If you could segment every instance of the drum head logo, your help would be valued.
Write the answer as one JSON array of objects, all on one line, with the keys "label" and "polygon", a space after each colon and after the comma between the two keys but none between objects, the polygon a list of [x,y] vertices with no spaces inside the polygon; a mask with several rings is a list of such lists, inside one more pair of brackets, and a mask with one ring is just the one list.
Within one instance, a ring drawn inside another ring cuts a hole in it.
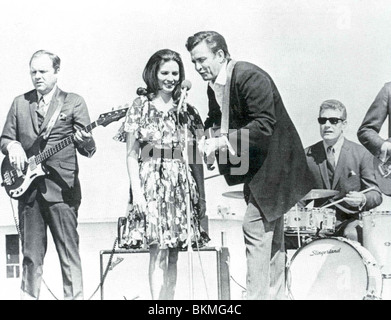
[{"label": "drum head logo", "polygon": [[323,256],[325,254],[330,254],[339,253],[341,252],[341,248],[337,248],[339,249],[332,249],[320,251],[318,250],[313,250],[311,254],[309,255],[312,256],[319,256],[317,255]]}]

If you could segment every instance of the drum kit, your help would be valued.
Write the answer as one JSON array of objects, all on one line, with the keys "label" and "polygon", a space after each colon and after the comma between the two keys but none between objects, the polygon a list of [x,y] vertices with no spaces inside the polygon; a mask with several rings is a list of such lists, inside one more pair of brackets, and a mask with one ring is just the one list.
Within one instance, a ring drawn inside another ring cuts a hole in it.
[{"label": "drum kit", "polygon": [[[391,300],[391,211],[376,211],[372,210],[361,213],[359,222],[363,229],[363,246],[358,242],[342,237],[333,236],[336,229],[336,211],[331,206],[343,200],[339,200],[319,208],[298,207],[297,205],[290,209],[284,216],[284,232],[286,237],[297,237],[298,248],[286,264],[287,296],[293,300]],[[302,200],[306,201],[324,198],[331,198],[340,192],[334,190],[312,189]],[[243,199],[243,193],[239,191],[227,192],[223,195],[230,198]],[[361,192],[370,191],[368,189]]]},{"label": "drum kit", "polygon": [[[383,284],[386,279],[391,279],[391,212],[385,211],[368,211],[360,214],[360,223],[363,228],[363,246],[358,242],[342,237],[331,236],[335,231],[336,218],[334,209],[330,209],[329,205],[319,208],[299,208],[297,205],[284,215],[284,231],[286,236],[297,236],[299,247],[287,263],[286,270],[287,293],[290,299],[295,300],[380,300],[386,298],[383,291]],[[308,200],[331,197],[336,190],[311,190],[304,200]],[[301,239],[305,240],[302,247]]]}]

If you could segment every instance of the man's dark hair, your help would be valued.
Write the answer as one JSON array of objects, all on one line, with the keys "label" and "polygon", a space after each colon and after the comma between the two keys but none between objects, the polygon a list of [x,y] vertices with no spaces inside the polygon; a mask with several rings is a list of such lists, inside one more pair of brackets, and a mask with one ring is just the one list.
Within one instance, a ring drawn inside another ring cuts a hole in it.
[{"label": "man's dark hair", "polygon": [[55,54],[45,50],[39,50],[32,55],[29,65],[31,66],[31,63],[33,59],[39,56],[43,55],[47,55],[52,61],[55,72],[57,72],[60,67],[61,61],[61,59]]},{"label": "man's dark hair", "polygon": [[206,43],[213,53],[215,53],[219,50],[221,49],[224,53],[225,54],[225,58],[229,59],[231,57],[230,56],[226,42],[223,36],[218,33],[214,31],[201,31],[188,38],[186,43],[185,45],[187,49],[189,52],[193,50],[195,46],[196,46],[203,41]]}]

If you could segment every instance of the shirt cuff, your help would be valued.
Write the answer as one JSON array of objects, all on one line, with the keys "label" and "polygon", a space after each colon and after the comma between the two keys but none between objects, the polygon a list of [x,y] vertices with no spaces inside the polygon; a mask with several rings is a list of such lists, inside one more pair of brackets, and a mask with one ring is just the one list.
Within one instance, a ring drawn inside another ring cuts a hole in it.
[{"label": "shirt cuff", "polygon": [[18,141],[11,141],[7,146],[6,148],[8,152],[9,152],[9,151],[12,146],[12,145],[17,144],[21,145],[22,144]]}]

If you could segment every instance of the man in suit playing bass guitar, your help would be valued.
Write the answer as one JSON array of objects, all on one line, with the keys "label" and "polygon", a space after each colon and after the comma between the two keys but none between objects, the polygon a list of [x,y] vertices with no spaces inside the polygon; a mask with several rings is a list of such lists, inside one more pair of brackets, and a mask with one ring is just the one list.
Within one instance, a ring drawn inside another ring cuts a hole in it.
[{"label": "man in suit playing bass guitar", "polygon": [[19,224],[22,244],[23,262],[22,282],[21,287],[22,299],[38,299],[40,291],[43,269],[43,264],[47,246],[47,226],[50,229],[60,261],[63,280],[63,287],[64,299],[83,299],[83,287],[81,261],[79,251],[79,236],[77,230],[77,222],[78,210],[81,199],[81,191],[78,176],[77,150],[83,156],[91,157],[96,151],[95,143],[91,134],[80,129],[90,123],[89,113],[84,99],[77,94],[64,92],[56,86],[60,68],[60,58],[56,55],[47,51],[41,50],[33,54],[30,61],[30,74],[35,89],[15,98],[9,111],[2,133],[0,143],[1,149],[17,172],[24,172],[27,165],[28,154],[27,150],[38,143],[40,151],[48,149],[73,134],[74,142],[55,154],[46,161],[44,166],[47,174],[34,180],[26,191],[18,199]]}]

